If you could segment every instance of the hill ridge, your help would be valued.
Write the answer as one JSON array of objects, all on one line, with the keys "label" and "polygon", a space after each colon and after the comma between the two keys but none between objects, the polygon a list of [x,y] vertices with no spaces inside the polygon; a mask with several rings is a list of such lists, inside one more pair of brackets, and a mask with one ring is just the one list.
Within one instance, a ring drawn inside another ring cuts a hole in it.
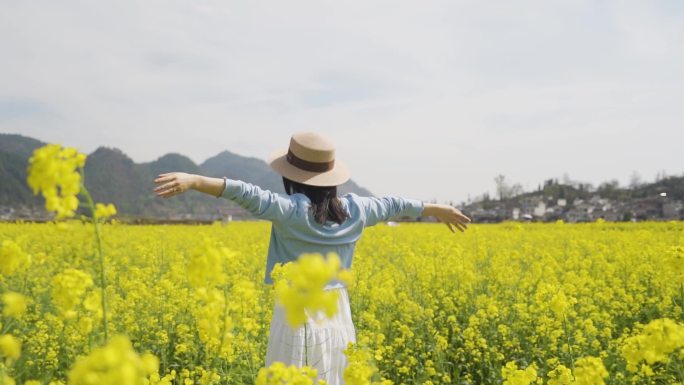
[{"label": "hill ridge", "polygon": [[[281,177],[272,170],[266,162],[258,158],[239,155],[226,149],[198,164],[184,154],[177,152],[169,152],[152,161],[137,163],[120,148],[102,145],[87,155],[84,180],[95,201],[115,204],[121,216],[156,218],[208,219],[221,217],[222,213],[229,212],[245,215],[236,204],[228,200],[219,200],[206,194],[191,192],[169,199],[160,198],[153,193],[155,176],[165,172],[185,172],[214,177],[225,176],[251,183],[274,192],[285,193]],[[0,138],[0,180],[6,181],[0,187],[0,215],[21,211],[25,217],[44,217],[48,214],[42,209],[44,200],[41,196],[34,196],[26,182],[28,160],[35,149],[47,143],[21,134],[9,134],[1,133]],[[369,191],[351,180],[339,187],[339,193],[354,192],[360,195],[373,196]],[[79,213],[85,213],[81,207]]]}]

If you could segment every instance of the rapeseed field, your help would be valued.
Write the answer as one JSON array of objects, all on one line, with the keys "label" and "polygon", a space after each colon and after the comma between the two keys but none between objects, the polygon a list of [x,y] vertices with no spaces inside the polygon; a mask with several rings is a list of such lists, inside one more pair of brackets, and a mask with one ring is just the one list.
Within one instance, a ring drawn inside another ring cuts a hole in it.
[{"label": "rapeseed field", "polygon": [[[349,292],[358,339],[355,355],[365,363],[349,365],[369,375],[366,381],[400,384],[564,384],[681,383],[684,372],[684,223],[663,222],[659,223],[523,224],[471,225],[467,233],[452,234],[441,224],[404,224],[394,227],[383,225],[368,228],[356,247]],[[1,347],[5,383],[29,384],[94,383],[87,378],[101,372],[101,362],[126,361],[150,384],[253,384],[263,364],[274,297],[274,287],[263,283],[270,224],[266,222],[237,222],[207,226],[165,225],[139,226],[101,223],[102,250],[106,261],[106,291],[110,334],[128,337],[110,340],[104,352],[102,297],[98,283],[97,242],[89,222],[40,223],[0,224],[0,286],[3,304]]]}]

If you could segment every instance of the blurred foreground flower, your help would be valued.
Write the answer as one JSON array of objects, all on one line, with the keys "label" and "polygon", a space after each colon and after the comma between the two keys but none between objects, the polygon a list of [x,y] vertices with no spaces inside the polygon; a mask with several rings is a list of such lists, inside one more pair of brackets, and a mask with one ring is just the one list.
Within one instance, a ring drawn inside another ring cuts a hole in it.
[{"label": "blurred foreground flower", "polygon": [[267,368],[261,368],[258,373],[255,385],[326,385],[326,381],[322,380],[316,380],[317,374],[317,370],[307,366],[300,368],[294,365],[287,366],[282,362],[277,361]]},{"label": "blurred foreground flower", "polygon": [[77,196],[80,191],[81,181],[81,174],[76,170],[85,164],[86,155],[71,147],[64,148],[58,144],[49,144],[35,150],[29,161],[27,182],[36,196],[40,191],[46,201],[46,210],[57,212],[56,219],[61,219],[74,216],[79,203]]},{"label": "blurred foreground flower", "polygon": [[0,246],[0,273],[6,276],[13,274],[17,270],[23,270],[30,266],[31,262],[31,257],[22,251],[21,247],[14,242],[9,240],[3,240]]},{"label": "blurred foreground flower", "polygon": [[320,254],[314,253],[305,253],[300,256],[297,261],[289,262],[285,264],[276,264],[271,274],[274,281],[276,300],[284,307],[288,324],[293,328],[297,328],[306,322],[306,311],[315,312],[322,310],[329,319],[337,312],[337,302],[339,294],[336,290],[324,290],[324,288],[331,280],[337,279],[349,284],[351,279],[350,272],[341,268],[340,257],[334,253],[329,253],[327,259]]},{"label": "blurred foreground flower", "polygon": [[684,348],[684,325],[678,323],[668,318],[660,318],[652,321],[644,327],[640,334],[626,338],[621,350],[623,356],[627,362],[627,370],[633,373],[638,372],[638,364],[643,360],[649,365],[659,362],[667,362],[669,358],[669,354],[680,348]]},{"label": "blurred foreground flower", "polygon": [[68,385],[143,385],[148,383],[149,376],[159,372],[159,361],[157,357],[149,353],[138,355],[133,348],[128,338],[122,335],[117,335],[112,337],[109,343],[105,346],[94,349],[88,356],[79,357],[68,374]]},{"label": "blurred foreground flower", "polygon": [[188,261],[186,268],[188,279],[191,285],[195,288],[211,288],[226,284],[227,280],[227,275],[224,268],[234,259],[235,254],[219,243],[205,236],[201,243],[193,249]]},{"label": "blurred foreground flower", "polygon": [[3,310],[3,315],[9,317],[20,318],[26,311],[28,303],[28,298],[23,295],[19,293],[13,292],[6,292],[2,294]]},{"label": "blurred foreground flower", "polygon": [[5,358],[5,364],[10,363],[19,358],[21,354],[21,342],[14,336],[10,334],[5,334],[0,336],[0,354]]}]

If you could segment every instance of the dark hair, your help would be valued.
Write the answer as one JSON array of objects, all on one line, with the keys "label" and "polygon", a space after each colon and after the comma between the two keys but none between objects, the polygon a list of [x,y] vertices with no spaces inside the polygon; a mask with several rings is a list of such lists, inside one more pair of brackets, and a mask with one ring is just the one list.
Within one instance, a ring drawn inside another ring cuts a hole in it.
[{"label": "dark hair", "polygon": [[341,225],[350,215],[344,210],[340,201],[337,195],[337,186],[312,186],[293,181],[283,176],[283,181],[285,192],[289,195],[297,193],[302,193],[308,197],[311,201],[312,205],[310,209],[313,213],[315,221],[320,224],[324,224],[329,220]]}]

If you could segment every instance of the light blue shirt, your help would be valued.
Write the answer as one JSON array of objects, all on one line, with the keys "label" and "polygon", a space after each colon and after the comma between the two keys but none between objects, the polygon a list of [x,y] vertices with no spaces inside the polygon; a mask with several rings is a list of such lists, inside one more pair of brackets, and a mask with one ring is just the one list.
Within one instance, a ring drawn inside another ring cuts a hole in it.
[{"label": "light blue shirt", "polygon": [[[220,196],[235,202],[258,218],[272,221],[270,241],[264,283],[273,284],[270,274],[276,263],[285,263],[296,260],[302,253],[320,253],[324,256],[333,251],[339,255],[342,267],[347,269],[351,268],[354,247],[364,228],[398,216],[407,216],[416,218],[422,215],[424,206],[423,201],[398,197],[363,197],[350,192],[339,198],[343,207],[350,215],[341,225],[331,221],[321,224],[317,223],[309,211],[312,202],[306,195],[299,193],[291,195],[278,194],[239,180],[225,179],[226,184]],[[333,279],[325,288],[328,289],[345,286],[343,282]]]}]

